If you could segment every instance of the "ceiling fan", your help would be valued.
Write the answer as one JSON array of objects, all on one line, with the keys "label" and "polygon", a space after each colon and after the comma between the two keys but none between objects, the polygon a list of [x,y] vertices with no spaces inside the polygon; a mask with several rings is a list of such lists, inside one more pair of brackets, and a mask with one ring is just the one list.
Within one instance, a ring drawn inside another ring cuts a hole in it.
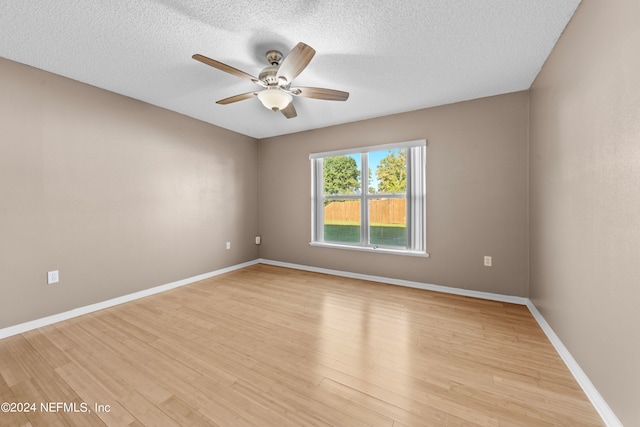
[{"label": "ceiling fan", "polygon": [[233,67],[199,54],[195,54],[191,58],[238,77],[248,79],[262,87],[261,90],[236,95],[217,101],[218,104],[224,105],[255,97],[257,97],[265,107],[274,111],[280,111],[288,119],[298,116],[292,101],[294,96],[337,101],[346,101],[350,93],[331,89],[308,87],[292,87],[291,83],[307,66],[315,54],[315,50],[301,41],[284,57],[278,50],[271,50],[266,53],[266,59],[269,65],[261,71],[257,78]]}]

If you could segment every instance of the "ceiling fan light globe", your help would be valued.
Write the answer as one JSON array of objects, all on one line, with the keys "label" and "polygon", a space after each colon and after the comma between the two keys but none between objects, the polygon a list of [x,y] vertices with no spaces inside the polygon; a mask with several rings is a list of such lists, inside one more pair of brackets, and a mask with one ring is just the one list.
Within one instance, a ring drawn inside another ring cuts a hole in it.
[{"label": "ceiling fan light globe", "polygon": [[275,111],[282,110],[288,106],[292,100],[292,95],[281,90],[277,88],[272,88],[263,90],[258,93],[258,98],[264,106],[268,109]]}]

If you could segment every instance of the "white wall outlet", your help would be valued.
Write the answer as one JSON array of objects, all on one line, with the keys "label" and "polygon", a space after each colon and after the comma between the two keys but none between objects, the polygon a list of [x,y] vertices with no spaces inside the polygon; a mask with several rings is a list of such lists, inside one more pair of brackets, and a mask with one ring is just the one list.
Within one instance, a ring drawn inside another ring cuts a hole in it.
[{"label": "white wall outlet", "polygon": [[492,265],[492,257],[490,256],[484,256],[484,266],[491,267]]},{"label": "white wall outlet", "polygon": [[231,249],[231,242],[226,242],[226,248],[227,250]]},{"label": "white wall outlet", "polygon": [[261,243],[261,236],[256,236],[255,239],[255,243],[256,245],[260,245]]},{"label": "white wall outlet", "polygon": [[53,271],[49,271],[47,274],[47,283],[50,284],[54,284],[59,282],[59,271],[57,270]]}]

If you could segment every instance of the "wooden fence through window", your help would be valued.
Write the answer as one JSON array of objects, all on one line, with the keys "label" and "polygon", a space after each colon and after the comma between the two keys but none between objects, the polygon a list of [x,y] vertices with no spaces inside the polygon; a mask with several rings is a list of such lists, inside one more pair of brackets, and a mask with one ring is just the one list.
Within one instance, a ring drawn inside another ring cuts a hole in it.
[{"label": "wooden fence through window", "polygon": [[[371,224],[401,224],[406,225],[406,199],[371,199],[369,208]],[[325,223],[340,222],[347,222],[360,223],[360,200],[347,200],[345,201],[333,201],[324,207],[324,219]]]}]

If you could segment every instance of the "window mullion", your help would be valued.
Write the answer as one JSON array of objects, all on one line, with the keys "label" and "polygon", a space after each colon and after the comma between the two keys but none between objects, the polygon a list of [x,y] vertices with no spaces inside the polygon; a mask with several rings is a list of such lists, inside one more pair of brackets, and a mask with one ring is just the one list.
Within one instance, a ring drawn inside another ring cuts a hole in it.
[{"label": "window mullion", "polygon": [[407,249],[415,249],[415,237],[413,234],[414,228],[413,220],[414,222],[414,211],[413,207],[414,199],[414,185],[413,180],[414,174],[412,158],[413,159],[413,148],[407,148],[406,151],[406,194],[405,193],[406,201],[406,219],[407,241]]},{"label": "window mullion", "polygon": [[316,239],[319,241],[324,241],[324,171],[323,173],[324,165],[324,159],[317,159],[315,164],[316,166],[316,172],[315,176],[316,182],[315,212],[316,216]]},{"label": "window mullion", "polygon": [[369,233],[368,195],[369,191],[369,187],[368,172],[369,168],[368,163],[368,153],[362,153],[361,156],[361,231],[360,235],[361,237],[361,244],[368,247],[370,238]]}]

